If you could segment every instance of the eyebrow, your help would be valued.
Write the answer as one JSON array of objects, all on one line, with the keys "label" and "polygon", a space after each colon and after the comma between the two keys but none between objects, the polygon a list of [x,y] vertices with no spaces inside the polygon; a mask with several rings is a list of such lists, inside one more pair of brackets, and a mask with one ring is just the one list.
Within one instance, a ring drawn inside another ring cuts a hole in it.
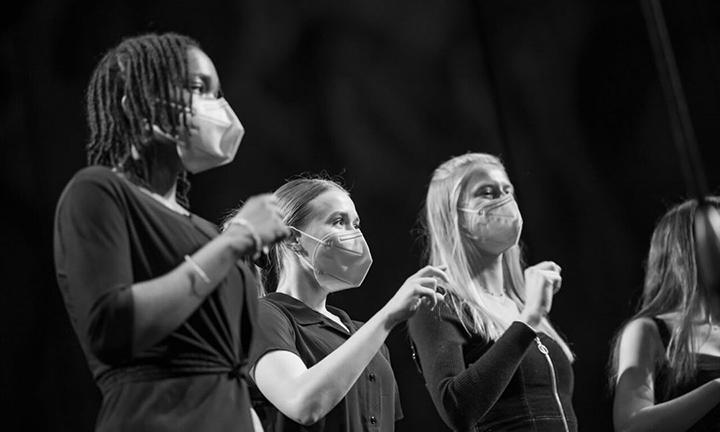
[{"label": "eyebrow", "polygon": [[[211,75],[205,73],[199,72],[193,72],[188,75],[189,80],[196,78],[200,78],[207,87],[209,87],[213,84],[213,80]],[[218,78],[217,83],[217,91],[219,92],[223,91],[222,90],[221,84]]]},{"label": "eyebrow", "polygon": [[[349,216],[349,213],[346,211],[334,211],[325,219],[328,220],[332,219],[336,216]],[[359,216],[355,216],[353,222],[358,222],[359,224],[360,220]]]},{"label": "eyebrow", "polygon": [[496,186],[502,188],[508,187],[512,189],[514,189],[514,185],[512,183],[508,182],[498,182],[491,180],[483,180],[479,182],[478,183],[472,190],[474,192],[482,188],[490,186]]}]

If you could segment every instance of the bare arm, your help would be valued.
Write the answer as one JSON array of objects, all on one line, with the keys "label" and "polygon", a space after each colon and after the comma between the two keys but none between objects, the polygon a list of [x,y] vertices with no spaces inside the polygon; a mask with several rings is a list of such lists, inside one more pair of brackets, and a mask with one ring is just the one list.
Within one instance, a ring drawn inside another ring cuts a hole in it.
[{"label": "bare arm", "polygon": [[266,195],[251,198],[239,212],[237,217],[246,219],[247,225],[230,224],[224,232],[193,254],[190,262],[186,261],[170,272],[160,277],[131,285],[134,311],[133,332],[133,353],[139,352],[151,346],[173,331],[189,317],[225,277],[241,256],[252,254],[256,249],[255,242],[259,240],[263,245],[271,243],[287,234],[287,229],[282,223],[273,198]]},{"label": "bare arm", "polygon": [[250,408],[251,418],[252,416],[253,428],[254,432],[263,432],[263,427],[261,421],[253,408]]},{"label": "bare arm", "polygon": [[654,391],[655,366],[659,357],[665,354],[655,325],[650,319],[639,319],[628,324],[623,333],[620,347],[618,371],[618,379],[616,384],[613,413],[615,430],[625,432],[645,431],[662,432],[678,432],[687,430],[700,419],[720,401],[720,381],[713,380],[684,395],[659,404],[655,404]]},{"label": "bare arm", "polygon": [[426,267],[408,279],[392,299],[341,346],[309,369],[297,354],[282,350],[272,351],[264,355],[257,361],[253,370],[255,380],[260,390],[267,399],[284,414],[298,423],[308,425],[316,422],[323,417],[341,401],[378,351],[394,325],[408,318],[420,305],[419,298],[427,298],[433,305],[441,296],[434,291],[436,279],[447,281],[446,277],[440,270],[430,267]]},{"label": "bare arm", "polygon": [[222,234],[197,251],[191,258],[208,278],[206,282],[190,263],[185,262],[167,274],[147,281],[136,283],[131,286],[134,313],[133,320],[133,354],[140,352],[150,347],[177,328],[186,320],[225,277],[238,258],[253,249],[252,239],[249,235],[242,239],[238,238],[233,246],[230,239]]}]

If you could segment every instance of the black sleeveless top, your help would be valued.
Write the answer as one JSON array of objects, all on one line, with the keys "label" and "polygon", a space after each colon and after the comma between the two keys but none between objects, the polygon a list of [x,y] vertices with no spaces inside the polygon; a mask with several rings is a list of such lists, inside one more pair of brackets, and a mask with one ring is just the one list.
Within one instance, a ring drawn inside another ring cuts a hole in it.
[{"label": "black sleeveless top", "polygon": [[[708,382],[720,377],[720,357],[706,354],[695,354],[697,369],[695,376],[687,382],[674,387],[669,385],[669,375],[672,369],[666,358],[656,373],[654,385],[655,391],[655,399],[656,403],[661,403],[683,395]],[[688,430],[688,432],[693,432],[716,431],[720,430],[720,405],[717,405]],[[671,337],[670,330],[665,322],[657,317],[652,317],[657,327],[664,347],[667,348]]]}]

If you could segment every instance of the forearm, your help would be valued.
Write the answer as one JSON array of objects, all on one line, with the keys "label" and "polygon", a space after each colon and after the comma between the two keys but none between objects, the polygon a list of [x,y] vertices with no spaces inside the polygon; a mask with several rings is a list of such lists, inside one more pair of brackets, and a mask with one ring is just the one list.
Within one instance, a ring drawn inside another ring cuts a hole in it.
[{"label": "forearm", "polygon": [[264,431],[261,420],[259,418],[256,412],[253,408],[250,408],[250,410],[253,426],[253,432],[262,432]]},{"label": "forearm", "polygon": [[645,407],[625,415],[621,414],[615,416],[615,429],[620,432],[639,432],[643,431],[662,432],[678,432],[687,430],[699,420],[720,402],[720,382],[713,380],[681,396],[659,404]]},{"label": "forearm", "polygon": [[352,336],[348,340],[318,363],[305,371],[298,377],[293,386],[301,417],[305,419],[304,423],[313,423],[323,417],[341,401],[382,346],[392,327],[384,310],[381,310],[369,320]]},{"label": "forearm", "polygon": [[[451,426],[462,429],[475,423],[483,417],[497,401],[514,375],[526,351],[535,337],[535,333],[523,324],[518,323],[513,325],[479,358],[465,369],[464,364],[458,364],[462,359],[447,361],[440,360],[437,364],[441,365],[437,371],[426,371],[426,376],[432,384],[436,403]],[[432,354],[441,359],[449,354],[439,351]]]},{"label": "forearm", "polygon": [[[185,261],[170,272],[160,277],[132,285],[133,311],[133,353],[138,353],[151,346],[175,330],[187,319],[226,276],[231,267],[235,265],[241,251],[231,245],[225,237],[219,236],[194,253],[190,258],[199,268],[198,270],[191,262]],[[248,249],[252,245],[248,241]]]}]

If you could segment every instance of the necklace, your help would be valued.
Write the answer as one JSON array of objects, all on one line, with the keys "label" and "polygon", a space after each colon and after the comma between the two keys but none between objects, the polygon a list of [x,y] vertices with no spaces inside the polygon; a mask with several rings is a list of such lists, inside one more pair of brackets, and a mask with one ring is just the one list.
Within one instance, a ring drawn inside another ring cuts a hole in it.
[{"label": "necklace", "polygon": [[507,298],[505,292],[501,292],[500,294],[494,293],[488,290],[484,289],[482,289],[482,292],[490,296],[495,298],[502,299]]}]

